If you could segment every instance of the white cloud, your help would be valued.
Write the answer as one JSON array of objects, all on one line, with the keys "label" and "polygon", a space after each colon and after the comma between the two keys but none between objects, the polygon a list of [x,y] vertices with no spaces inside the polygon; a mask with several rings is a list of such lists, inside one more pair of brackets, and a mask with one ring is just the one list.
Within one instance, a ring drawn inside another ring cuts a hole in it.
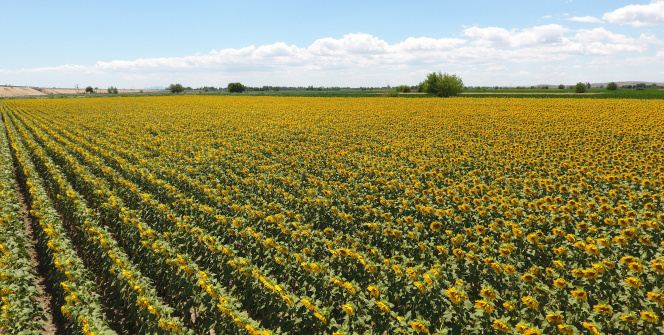
[{"label": "white cloud", "polygon": [[90,72],[92,69],[86,66],[69,64],[59,66],[51,67],[47,67],[27,69],[22,69],[21,71],[29,73],[50,72],[59,72],[64,73],[79,72],[83,73]]},{"label": "white cloud", "polygon": [[385,41],[368,34],[358,33],[345,35],[342,39],[324,38],[317,40],[308,48],[308,51],[315,55],[321,55],[326,56],[344,54],[348,53],[353,54],[379,54],[387,52],[388,45]]},{"label": "white cloud", "polygon": [[601,21],[603,20],[591,16],[577,17],[576,16],[574,17],[568,18],[567,20],[571,21],[587,23],[602,23],[605,21]]},{"label": "white cloud", "polygon": [[650,43],[656,43],[656,37],[651,34],[643,34],[638,38],[631,37],[620,34],[616,34],[601,27],[588,30],[584,29],[579,30],[575,36],[575,40],[582,43],[585,43],[601,41],[609,41],[614,43],[627,44],[638,44],[642,45]]},{"label": "white cloud", "polygon": [[602,18],[607,21],[612,23],[625,24],[636,27],[660,25],[664,23],[664,1],[658,1],[645,5],[630,5],[614,10],[613,12],[605,13]]},{"label": "white cloud", "polygon": [[390,47],[390,50],[398,52],[409,52],[432,51],[440,51],[453,49],[457,46],[466,42],[466,40],[455,38],[444,38],[438,39],[422,37],[418,38],[410,37],[404,41]]},{"label": "white cloud", "polygon": [[525,47],[539,45],[552,44],[561,42],[563,34],[569,30],[557,24],[550,24],[548,25],[538,26],[521,30],[513,30],[509,31],[503,28],[495,27],[489,27],[485,28],[475,27],[468,28],[464,30],[464,34],[472,38],[476,39],[476,44],[497,47]]},{"label": "white cloud", "polygon": [[[463,38],[410,37],[402,41],[391,44],[376,36],[362,33],[347,34],[339,38],[328,37],[319,39],[307,46],[288,45],[282,42],[266,45],[224,49],[180,57],[142,58],[131,60],[100,61],[91,66],[73,65],[15,70],[0,70],[4,80],[26,82],[36,85],[54,86],[50,83],[38,84],[47,78],[67,78],[67,83],[77,82],[84,83],[103,78],[104,82],[92,86],[144,87],[167,84],[176,80],[189,86],[219,84],[238,81],[251,86],[272,85],[359,86],[384,85],[386,80],[395,83],[417,83],[428,72],[436,70],[468,74],[468,85],[473,85],[473,78],[481,85],[524,84],[524,78],[545,82],[547,74],[542,65],[561,64],[562,68],[549,73],[559,80],[568,73],[578,73],[587,67],[602,68],[607,71],[615,71],[615,63],[626,59],[631,55],[655,65],[664,57],[664,51],[652,47],[662,45],[662,41],[652,34],[624,35],[602,28],[572,30],[561,25],[552,24],[509,30],[499,27],[470,27],[463,30]],[[645,73],[654,75],[662,66]]]},{"label": "white cloud", "polygon": [[493,72],[504,72],[509,70],[507,66],[503,65],[495,65],[487,68],[486,71]]}]

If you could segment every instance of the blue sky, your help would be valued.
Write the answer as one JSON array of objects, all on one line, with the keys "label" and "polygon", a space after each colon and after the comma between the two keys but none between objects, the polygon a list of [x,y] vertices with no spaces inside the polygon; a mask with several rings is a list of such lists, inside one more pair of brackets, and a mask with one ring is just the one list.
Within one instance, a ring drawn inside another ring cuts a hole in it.
[{"label": "blue sky", "polygon": [[591,1],[569,0],[525,1],[361,1],[177,1],[0,1],[0,21],[3,27],[0,57],[0,84],[52,87],[94,86],[98,87],[143,88],[180,83],[186,86],[222,86],[238,81],[249,86],[358,86],[416,85],[431,71],[457,73],[470,86],[502,86],[638,80],[664,82],[664,1]]}]

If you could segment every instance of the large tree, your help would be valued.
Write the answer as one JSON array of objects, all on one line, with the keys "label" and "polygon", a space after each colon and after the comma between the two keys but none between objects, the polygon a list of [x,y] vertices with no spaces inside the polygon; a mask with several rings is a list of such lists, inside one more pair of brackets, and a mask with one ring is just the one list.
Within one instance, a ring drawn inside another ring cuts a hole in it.
[{"label": "large tree", "polygon": [[229,92],[234,93],[241,93],[246,90],[246,87],[240,83],[239,82],[237,83],[229,83],[227,89]]},{"label": "large tree", "polygon": [[578,93],[585,93],[587,89],[587,88],[586,84],[580,82],[576,84],[575,88],[575,92]]},{"label": "large tree", "polygon": [[184,87],[180,84],[171,84],[169,87],[170,91],[173,93],[180,93],[184,91]]},{"label": "large tree", "polygon": [[455,74],[451,75],[446,73],[434,72],[428,75],[425,81],[421,84],[423,91],[430,94],[434,94],[440,97],[447,97],[459,95],[463,90],[463,80]]}]

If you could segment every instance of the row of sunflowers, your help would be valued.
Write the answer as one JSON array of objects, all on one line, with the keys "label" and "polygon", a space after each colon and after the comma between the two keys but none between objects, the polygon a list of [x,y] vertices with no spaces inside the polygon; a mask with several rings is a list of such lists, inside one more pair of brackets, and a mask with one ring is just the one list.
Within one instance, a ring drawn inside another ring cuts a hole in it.
[{"label": "row of sunflowers", "polygon": [[28,251],[31,247],[30,238],[21,215],[19,206],[20,202],[15,179],[11,152],[5,136],[0,136],[0,275],[0,333],[9,329],[23,329],[26,334],[38,334],[45,327],[36,320],[46,317],[37,301],[39,293],[36,283],[36,274]]}]

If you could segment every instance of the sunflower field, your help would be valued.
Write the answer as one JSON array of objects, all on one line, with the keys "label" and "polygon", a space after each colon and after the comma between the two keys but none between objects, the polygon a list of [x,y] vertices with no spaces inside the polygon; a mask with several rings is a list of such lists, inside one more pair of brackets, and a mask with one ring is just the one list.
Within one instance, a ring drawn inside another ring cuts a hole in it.
[{"label": "sunflower field", "polygon": [[[0,256],[0,334],[39,334],[43,312],[35,302],[34,275],[26,249],[34,247],[49,270],[55,312],[70,334],[664,334],[664,100],[463,98],[429,99],[164,96],[69,99],[0,100],[3,126],[0,142]],[[24,197],[37,241],[31,246],[19,208]]]}]

